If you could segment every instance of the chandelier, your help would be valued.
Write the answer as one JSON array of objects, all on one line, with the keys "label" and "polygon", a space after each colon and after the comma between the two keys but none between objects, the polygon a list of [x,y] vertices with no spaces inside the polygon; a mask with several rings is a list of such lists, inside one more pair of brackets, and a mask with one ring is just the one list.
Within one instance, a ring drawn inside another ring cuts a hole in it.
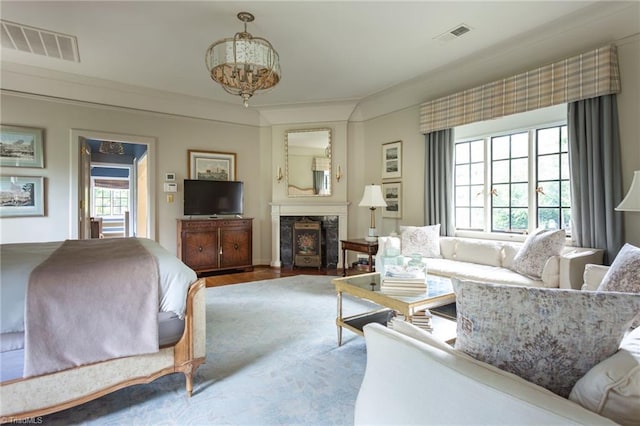
[{"label": "chandelier", "polygon": [[278,54],[268,40],[260,37],[255,37],[247,32],[247,23],[255,20],[254,16],[247,12],[240,12],[237,16],[240,21],[244,22],[244,31],[236,33],[232,38],[226,38],[215,42],[209,46],[205,56],[205,63],[212,79],[221,85],[224,90],[233,95],[240,95],[243,99],[243,106],[248,107],[249,100],[256,91],[271,89],[280,81],[281,74]]}]

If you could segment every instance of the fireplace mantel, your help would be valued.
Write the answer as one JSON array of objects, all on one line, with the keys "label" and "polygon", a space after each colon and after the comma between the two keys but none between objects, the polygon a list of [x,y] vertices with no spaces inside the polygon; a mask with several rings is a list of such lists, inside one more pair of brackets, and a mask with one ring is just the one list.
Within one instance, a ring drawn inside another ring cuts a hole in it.
[{"label": "fireplace mantel", "polygon": [[[338,235],[340,240],[347,240],[347,219],[349,202],[333,202],[313,203],[301,201],[287,201],[278,202],[271,202],[272,244],[272,257],[271,266],[281,268],[280,249],[280,216],[338,216]],[[338,269],[342,268],[341,260],[339,256]]]}]

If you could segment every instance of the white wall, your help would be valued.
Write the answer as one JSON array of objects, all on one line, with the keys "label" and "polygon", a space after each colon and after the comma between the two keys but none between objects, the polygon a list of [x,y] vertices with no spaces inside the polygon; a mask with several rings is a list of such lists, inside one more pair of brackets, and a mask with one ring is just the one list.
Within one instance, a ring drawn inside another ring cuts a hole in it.
[{"label": "white wall", "polygon": [[[141,112],[29,97],[24,97],[3,93],[1,98],[2,106],[1,122],[5,124],[45,128],[45,169],[2,168],[2,174],[46,176],[46,216],[37,218],[0,218],[0,239],[1,243],[58,240],[69,238],[70,194],[73,189],[70,184],[71,154],[72,141],[70,137],[71,129],[82,129],[94,131],[145,136],[156,139],[156,175],[151,177],[156,181],[157,212],[156,233],[159,243],[173,253],[177,250],[176,219],[182,216],[182,180],[187,177],[187,149],[232,152],[237,153],[236,178],[245,182],[245,217],[254,217],[254,262],[269,262],[269,253],[263,253],[260,242],[261,234],[270,228],[267,211],[264,207],[270,198],[264,192],[262,177],[267,172],[270,158],[266,159],[267,168],[262,164],[263,158],[259,152],[269,152],[261,147],[261,133],[259,127]],[[175,172],[179,187],[174,203],[168,203],[160,185],[166,172]]]}]

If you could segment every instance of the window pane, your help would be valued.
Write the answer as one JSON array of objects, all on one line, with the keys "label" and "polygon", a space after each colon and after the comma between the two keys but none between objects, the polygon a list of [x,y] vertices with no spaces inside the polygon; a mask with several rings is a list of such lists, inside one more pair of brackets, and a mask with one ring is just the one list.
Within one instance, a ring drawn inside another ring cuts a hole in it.
[{"label": "window pane", "polygon": [[484,182],[484,164],[482,163],[478,163],[476,164],[471,164],[470,169],[471,167],[471,179],[470,183],[475,184],[483,184]]},{"label": "window pane", "polygon": [[493,162],[492,167],[492,183],[504,183],[509,182],[509,164],[510,164],[509,160],[504,160],[502,161],[497,161]]},{"label": "window pane", "polygon": [[483,207],[484,205],[484,185],[475,185],[470,187],[471,206],[478,207]]},{"label": "window pane", "polygon": [[559,134],[559,130],[556,126],[552,128],[538,130],[537,134],[538,152],[539,155],[551,153],[555,153],[559,152],[560,146]]},{"label": "window pane", "polygon": [[521,133],[512,135],[511,140],[511,158],[522,157],[527,157],[529,148],[528,147],[529,141],[528,132],[524,132],[526,133]]},{"label": "window pane", "polygon": [[563,152],[567,152],[568,150],[568,128],[565,124],[565,126],[561,126],[561,151]]},{"label": "window pane", "polygon": [[509,191],[509,187],[508,183],[503,185],[493,185],[494,194],[492,197],[492,205],[496,207],[508,207],[509,205],[510,194]]},{"label": "window pane", "polygon": [[493,208],[492,211],[492,230],[497,231],[505,231],[509,230],[509,208]]},{"label": "window pane", "polygon": [[500,137],[492,138],[492,156],[493,160],[509,158],[509,136]]},{"label": "window pane", "polygon": [[479,141],[475,141],[471,142],[471,161],[474,162],[479,162],[484,161],[484,140],[477,140]]},{"label": "window pane", "polygon": [[528,159],[522,158],[523,159],[512,160],[511,165],[511,182],[528,182]]},{"label": "window pane", "polygon": [[461,166],[456,166],[456,177],[455,184],[458,185],[465,185],[469,184],[469,166],[467,165],[463,165]]},{"label": "window pane", "polygon": [[572,205],[571,204],[570,189],[570,182],[568,181],[562,181],[561,184],[561,204],[563,207]]},{"label": "window pane", "polygon": [[525,208],[515,208],[511,210],[511,230],[521,231],[525,232],[528,228],[528,210]]},{"label": "window pane", "polygon": [[561,225],[560,224],[560,208],[542,208],[538,210],[538,226],[543,227],[550,229],[559,229]]},{"label": "window pane", "polygon": [[561,179],[570,179],[569,158],[567,153],[563,153],[562,155],[561,153]]},{"label": "window pane", "polygon": [[472,209],[471,210],[471,228],[480,230],[484,229],[484,209],[480,208],[474,208]]},{"label": "window pane", "polygon": [[528,183],[521,184],[511,184],[511,206],[525,207],[528,206]]},{"label": "window pane", "polygon": [[538,193],[538,205],[542,207],[560,207],[560,192],[559,183],[556,181],[552,181],[550,182],[541,182],[540,187],[544,193]]},{"label": "window pane", "polygon": [[538,157],[538,180],[542,181],[545,180],[550,180],[559,179],[560,175],[559,163],[560,161],[559,154],[554,155],[547,155]]},{"label": "window pane", "polygon": [[465,163],[469,163],[469,144],[467,143],[457,143],[455,146],[455,160],[456,164]]},{"label": "window pane", "polygon": [[456,198],[456,206],[462,206],[460,207],[466,206],[464,207],[469,206],[470,202],[470,190],[468,186],[457,186],[456,189],[455,200]]},{"label": "window pane", "polygon": [[456,227],[459,228],[469,228],[469,209],[467,208],[456,208]]}]

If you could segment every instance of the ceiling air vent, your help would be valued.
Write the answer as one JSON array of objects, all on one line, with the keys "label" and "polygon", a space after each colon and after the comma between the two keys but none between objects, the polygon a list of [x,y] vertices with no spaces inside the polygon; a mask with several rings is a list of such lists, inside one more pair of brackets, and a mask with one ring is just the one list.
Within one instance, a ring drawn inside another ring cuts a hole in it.
[{"label": "ceiling air vent", "polygon": [[471,31],[471,29],[468,25],[464,24],[461,24],[433,38],[441,42],[448,42],[457,38]]},{"label": "ceiling air vent", "polygon": [[1,26],[2,47],[54,58],[77,62],[81,62],[80,61],[76,37],[72,36],[2,20],[0,20]]}]

